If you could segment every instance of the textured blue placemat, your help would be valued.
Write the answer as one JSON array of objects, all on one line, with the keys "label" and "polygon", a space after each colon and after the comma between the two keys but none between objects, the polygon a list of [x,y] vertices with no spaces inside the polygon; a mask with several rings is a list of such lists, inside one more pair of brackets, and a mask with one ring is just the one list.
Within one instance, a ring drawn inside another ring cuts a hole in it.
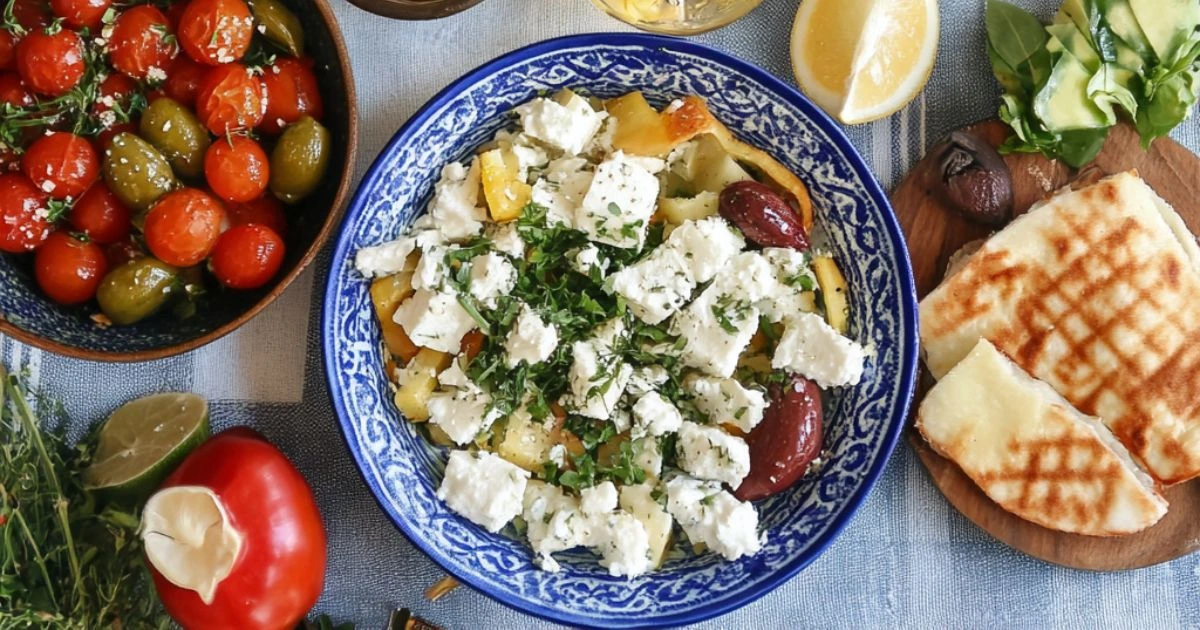
[{"label": "textured blue placemat", "polygon": [[[328,526],[330,563],[320,609],[366,628],[381,628],[391,607],[408,606],[430,620],[452,628],[524,628],[549,626],[464,588],[433,604],[422,597],[442,573],[407,542],[377,508],[348,456],[333,417],[320,366],[318,316],[325,264],[323,259],[280,300],[236,334],[189,355],[142,365],[108,365],[68,360],[3,339],[0,358],[12,367],[27,366],[48,393],[64,399],[70,412],[81,421],[97,420],[126,399],[154,390],[192,389],[213,399],[216,425],[249,424],[258,428],[292,457],[314,486]],[[901,445],[879,485],[848,529],[823,557],[785,586],[755,604],[703,625],[708,628],[887,627],[1158,628],[1200,625],[1200,567],[1195,556],[1153,568],[1118,574],[1097,574],[1057,568],[1026,557],[994,541],[951,509],[935,490],[907,446]],[[622,29],[583,0],[489,0],[454,18],[428,23],[391,21],[368,14],[340,0],[333,0],[353,59],[363,128],[359,174],[407,117],[448,82],[487,59],[537,40],[571,33]],[[941,42],[935,72],[923,96],[891,119],[847,130],[886,187],[892,187],[929,145],[947,131],[992,115],[998,100],[986,59],[982,0],[941,0]],[[735,26],[700,37],[790,80],[787,38],[797,1],[768,0]],[[1200,123],[1192,119],[1175,136],[1194,151],[1200,148]],[[1057,0],[1021,1],[1047,19]]]}]

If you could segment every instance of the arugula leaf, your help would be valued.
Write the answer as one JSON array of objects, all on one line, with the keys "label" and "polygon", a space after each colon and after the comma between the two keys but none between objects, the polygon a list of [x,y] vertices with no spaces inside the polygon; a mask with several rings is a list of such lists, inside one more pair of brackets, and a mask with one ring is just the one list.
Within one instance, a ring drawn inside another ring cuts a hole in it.
[{"label": "arugula leaf", "polygon": [[1034,15],[1011,4],[997,0],[989,0],[986,7],[986,25],[990,48],[1009,70],[1016,72],[1031,58],[1045,48],[1048,36],[1042,25]]}]

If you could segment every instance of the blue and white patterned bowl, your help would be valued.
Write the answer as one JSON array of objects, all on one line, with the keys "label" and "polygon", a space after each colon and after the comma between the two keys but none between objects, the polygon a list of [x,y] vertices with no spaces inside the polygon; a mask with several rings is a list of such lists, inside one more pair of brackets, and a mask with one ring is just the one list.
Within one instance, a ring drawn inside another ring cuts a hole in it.
[{"label": "blue and white patterned bowl", "polygon": [[[349,208],[333,255],[323,313],[325,364],[332,397],[349,448],[383,509],[417,547],[457,578],[501,602],[539,616],[564,623],[608,627],[687,624],[733,610],[773,590],[814,560],[845,526],[882,471],[904,425],[912,393],[917,352],[915,293],[903,237],[881,188],[838,127],[794,89],[761,70],[718,51],[686,41],[642,34],[593,34],[550,40],[510,53],[475,70],[442,91],[404,125],[370,168]],[[810,188],[823,227],[850,284],[855,335],[875,351],[862,384],[832,395],[827,412],[826,447],[832,454],[819,474],[758,505],[767,540],[760,554],[730,563],[713,554],[673,558],[659,571],[629,581],[609,576],[586,551],[568,555],[559,574],[539,571],[524,540],[489,533],[451,512],[435,495],[446,454],[426,443],[395,409],[382,363],[381,338],[368,295],[368,283],[352,268],[355,250],[394,238],[425,208],[442,164],[465,157],[511,121],[509,110],[544,91],[576,86],[605,98],[640,89],[659,105],[689,93],[704,97],[715,115],[749,143],[768,151],[797,173]]]}]

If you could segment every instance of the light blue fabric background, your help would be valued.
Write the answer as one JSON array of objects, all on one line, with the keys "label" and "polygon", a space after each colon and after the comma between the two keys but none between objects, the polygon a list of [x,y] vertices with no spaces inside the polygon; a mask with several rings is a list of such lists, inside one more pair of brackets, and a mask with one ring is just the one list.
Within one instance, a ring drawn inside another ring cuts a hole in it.
[{"label": "light blue fabric background", "polygon": [[[11,367],[27,366],[45,391],[64,400],[77,422],[97,421],[126,399],[151,391],[170,389],[195,390],[213,400],[215,425],[251,424],[291,455],[315,489],[328,527],[330,560],[324,595],[317,609],[369,629],[382,627],[390,608],[408,606],[427,619],[450,628],[522,628],[551,627],[463,587],[435,604],[424,600],[423,591],[443,576],[381,513],[354,468],[335,423],[320,365],[318,318],[325,267],[324,258],[271,307],[236,334],[188,355],[141,365],[107,365],[69,360],[3,339],[0,358]],[[1101,627],[1160,628],[1200,626],[1200,555],[1152,568],[1118,574],[1098,574],[1057,568],[1024,556],[995,541],[953,511],[933,487],[909,448],[902,443],[877,487],[847,530],[821,558],[783,587],[753,605],[700,626],[707,628],[925,628],[1088,628]],[[490,0],[456,17],[429,23],[392,21],[363,12],[341,0],[332,0],[352,57],[358,89],[362,133],[357,171],[360,175],[391,135],[419,106],[449,82],[482,62],[519,46],[557,35],[624,29],[583,0]],[[924,95],[890,119],[847,130],[886,188],[891,188],[932,142],[947,131],[994,114],[998,96],[986,59],[982,0],[941,0],[941,39],[935,71]],[[768,0],[744,20],[698,39],[734,53],[791,81],[787,40],[797,0]],[[1200,124],[1194,118],[1177,131],[1176,137],[1194,151],[1200,148]],[[1019,3],[1048,19],[1058,0],[1023,0]]]}]

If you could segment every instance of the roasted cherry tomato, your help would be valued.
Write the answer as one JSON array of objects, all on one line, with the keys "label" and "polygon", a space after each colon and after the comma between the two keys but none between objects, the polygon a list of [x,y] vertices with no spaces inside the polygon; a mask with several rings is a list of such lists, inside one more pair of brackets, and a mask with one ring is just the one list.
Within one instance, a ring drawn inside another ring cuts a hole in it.
[{"label": "roasted cherry tomato", "polygon": [[51,97],[56,97],[66,93],[76,86],[83,77],[85,70],[83,45],[78,35],[71,30],[60,30],[52,35],[40,30],[28,33],[17,45],[17,69],[24,83],[35,93]]},{"label": "roasted cherry tomato", "polygon": [[102,248],[96,243],[79,239],[59,230],[51,234],[36,251],[34,262],[35,277],[42,291],[55,302],[68,305],[80,304],[93,298],[100,282],[107,270],[108,263]]},{"label": "roasted cherry tomato", "polygon": [[771,385],[770,403],[760,424],[755,427],[746,438],[750,453],[751,471],[733,494],[743,501],[762,499],[788,489],[803,476],[820,453],[823,445],[823,413],[821,393],[817,384],[798,375],[789,375],[783,383]]},{"label": "roasted cherry tomato", "polygon": [[225,213],[220,201],[195,188],[183,188],[166,194],[155,203],[146,216],[144,227],[144,234],[149,251],[162,262],[179,267],[187,267],[198,264],[208,256],[216,243],[225,222]]},{"label": "roasted cherry tomato", "polygon": [[16,64],[15,49],[16,47],[16,38],[6,30],[0,29],[0,70],[16,70]]},{"label": "roasted cherry tomato", "polygon": [[12,253],[23,253],[34,249],[43,243],[50,233],[51,226],[48,220],[47,196],[35,187],[27,177],[19,173],[0,173],[0,250]]},{"label": "roasted cherry tomato", "polygon": [[240,60],[246,53],[254,32],[254,21],[249,8],[243,0],[192,0],[181,15],[178,30],[179,40],[186,54],[199,63],[210,65],[225,64]]},{"label": "roasted cherry tomato", "polygon": [[110,148],[111,140],[116,136],[122,133],[126,133],[137,134],[139,127],[139,119],[135,119],[124,123],[117,123],[103,130],[95,137],[94,142],[95,147],[101,152],[105,151]]},{"label": "roasted cherry tomato", "polygon": [[179,55],[173,61],[167,73],[167,79],[162,88],[165,95],[186,107],[194,108],[200,83],[211,68],[197,63],[185,55]]},{"label": "roasted cherry tomato", "polygon": [[213,143],[207,150],[204,161],[204,172],[209,186],[216,195],[227,202],[247,202],[261,197],[266,190],[269,180],[268,156],[254,139],[243,136],[228,136]]},{"label": "roasted cherry tomato", "polygon": [[67,132],[54,132],[40,137],[29,146],[22,161],[22,170],[37,187],[54,199],[76,198],[83,194],[98,178],[100,166],[98,155],[90,142],[83,138]]},{"label": "roasted cherry tomato", "polygon": [[283,262],[285,248],[283,240],[277,233],[268,227],[258,224],[234,226],[221,235],[211,255],[210,268],[216,277],[223,285],[235,289],[256,289],[268,283],[278,272]]},{"label": "roasted cherry tomato", "polygon": [[104,14],[112,4],[112,0],[50,0],[50,6],[54,14],[62,18],[65,25],[74,29],[88,28],[90,32],[94,34],[98,33]]},{"label": "roasted cherry tomato", "polygon": [[272,195],[266,195],[250,202],[231,204],[227,209],[230,226],[257,224],[266,226],[281,236],[286,234],[287,225],[284,204]]},{"label": "roasted cherry tomato", "polygon": [[124,74],[111,73],[99,85],[98,99],[92,105],[92,114],[98,114],[112,110],[129,111],[131,97],[138,91],[138,85],[134,80]]},{"label": "roasted cherry tomato", "polygon": [[0,75],[0,105],[7,104],[17,107],[26,107],[32,105],[34,101],[33,97],[17,74],[9,72],[2,72]]},{"label": "roasted cherry tomato", "polygon": [[100,244],[115,243],[127,238],[132,228],[130,210],[120,201],[103,180],[99,180],[75,202],[68,216],[68,220],[72,227],[88,236],[93,241]]},{"label": "roasted cherry tomato", "polygon": [[114,24],[109,46],[110,58],[113,67],[122,73],[137,80],[163,80],[166,76],[166,71],[177,50],[171,38],[171,30],[166,16],[158,9],[150,5],[139,5],[130,8],[121,13]]},{"label": "roasted cherry tomato", "polygon": [[307,115],[319,121],[323,116],[323,105],[316,78],[311,69],[311,61],[292,58],[281,58],[265,69],[262,80],[266,91],[267,103],[266,112],[260,127],[263,132],[271,134],[278,134],[288,125]]},{"label": "roasted cherry tomato", "polygon": [[241,64],[233,63],[211,69],[200,84],[196,100],[196,112],[199,119],[216,135],[224,135],[228,132],[255,128],[262,120],[265,107],[265,96],[261,80]]},{"label": "roasted cherry tomato", "polygon": [[[287,457],[259,434],[247,428],[235,428],[217,434],[189,454],[149,500],[143,513],[142,532],[148,562],[159,597],[168,613],[184,628],[237,628],[243,630],[283,630],[293,628],[317,601],[323,586],[326,562],[326,534],[311,489]],[[189,555],[199,552],[176,536],[155,534],[195,529],[187,523],[193,507],[220,515],[212,530],[228,534],[220,538],[230,564],[206,572],[189,562]]]},{"label": "roasted cherry tomato", "polygon": [[52,18],[49,5],[43,0],[12,0],[12,14],[18,24],[28,32],[38,31],[46,28],[50,23]]},{"label": "roasted cherry tomato", "polygon": [[105,247],[105,254],[110,268],[114,269],[130,261],[145,257],[146,253],[142,249],[131,237],[126,239],[110,244]]}]

